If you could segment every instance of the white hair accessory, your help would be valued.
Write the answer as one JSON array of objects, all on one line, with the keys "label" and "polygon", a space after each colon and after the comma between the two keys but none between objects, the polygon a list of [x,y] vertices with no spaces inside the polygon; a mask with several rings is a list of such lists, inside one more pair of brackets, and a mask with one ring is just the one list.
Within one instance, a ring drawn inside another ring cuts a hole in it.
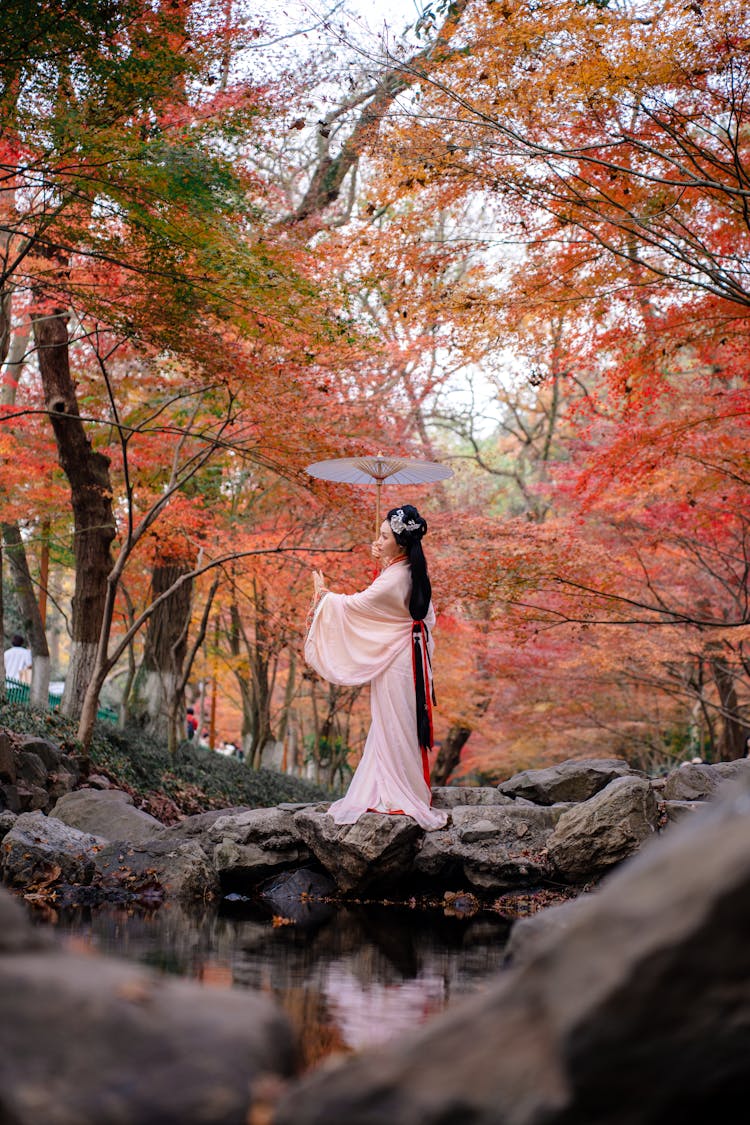
[{"label": "white hair accessory", "polygon": [[405,531],[412,532],[421,529],[421,524],[416,521],[406,521],[403,509],[399,507],[389,520],[390,527],[394,534],[399,534]]}]

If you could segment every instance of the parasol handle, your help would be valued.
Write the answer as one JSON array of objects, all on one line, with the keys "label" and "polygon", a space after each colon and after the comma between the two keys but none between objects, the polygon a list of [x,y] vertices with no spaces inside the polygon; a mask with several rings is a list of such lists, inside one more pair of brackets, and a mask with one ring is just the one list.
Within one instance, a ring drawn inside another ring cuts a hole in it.
[{"label": "parasol handle", "polygon": [[375,538],[379,537],[381,521],[381,499],[382,479],[376,479],[376,505],[375,528]]}]

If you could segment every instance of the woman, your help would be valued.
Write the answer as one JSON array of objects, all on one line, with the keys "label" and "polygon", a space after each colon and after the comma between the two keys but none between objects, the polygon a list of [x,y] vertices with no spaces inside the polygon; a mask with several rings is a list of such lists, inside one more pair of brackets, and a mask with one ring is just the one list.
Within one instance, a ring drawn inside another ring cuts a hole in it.
[{"label": "woman", "polygon": [[328,812],[338,824],[353,824],[365,811],[410,815],[427,831],[445,826],[448,814],[432,809],[426,751],[431,747],[431,629],[436,618],[431,602],[431,587],[421,540],[428,526],[415,507],[406,505],[390,510],[371,549],[382,570],[370,586],[360,593],[345,595],[327,591],[321,572],[314,572],[314,614],[305,645],[305,659],[325,679],[343,685],[371,684],[371,723],[362,758],[345,796],[331,805]]}]

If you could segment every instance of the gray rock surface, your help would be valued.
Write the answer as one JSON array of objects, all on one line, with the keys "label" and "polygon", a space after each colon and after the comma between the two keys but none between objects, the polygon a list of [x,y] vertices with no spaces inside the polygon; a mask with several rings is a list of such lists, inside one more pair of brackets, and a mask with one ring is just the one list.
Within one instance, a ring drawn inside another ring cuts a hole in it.
[{"label": "gray rock surface", "polygon": [[414,870],[432,879],[449,878],[459,873],[474,887],[490,891],[504,891],[520,885],[538,882],[550,874],[546,845],[559,815],[550,808],[528,805],[519,808],[511,801],[508,805],[472,806],[457,806],[452,809],[451,823],[447,828],[425,834],[414,862]]},{"label": "gray rock surface", "polygon": [[511,797],[522,797],[542,805],[549,805],[559,802],[579,802],[587,800],[617,778],[632,775],[636,772],[622,759],[568,759],[556,765],[542,769],[522,771],[497,787],[500,792]]},{"label": "gray rock surface", "polygon": [[211,810],[185,817],[177,823],[168,827],[165,831],[165,838],[176,840],[186,840],[196,838],[200,840],[208,835],[209,831],[217,820],[238,815],[250,810],[248,806],[238,806],[217,810]]},{"label": "gray rock surface", "polygon": [[103,883],[115,889],[132,890],[152,882],[162,888],[167,897],[177,899],[184,903],[195,903],[213,900],[219,896],[220,888],[216,870],[198,841],[194,839],[185,840],[165,838],[161,836],[143,844],[107,843],[95,854],[96,871]]},{"label": "gray rock surface", "polygon": [[48,880],[57,868],[57,877],[66,882],[87,885],[94,877],[96,853],[107,843],[100,838],[67,825],[38,811],[20,814],[0,845],[3,879],[9,885],[25,886],[41,879]]},{"label": "gray rock surface", "polygon": [[9,810],[17,813],[35,811],[47,812],[59,797],[73,789],[79,778],[79,766],[74,756],[63,752],[58,746],[46,739],[4,730],[0,730],[0,810]]},{"label": "gray rock surface", "polygon": [[339,826],[327,814],[311,810],[302,810],[294,815],[295,826],[311,851],[335,880],[339,889],[346,892],[363,889],[379,883],[388,883],[408,873],[419,839],[424,835],[416,821],[406,816],[386,816],[373,813],[364,813],[355,824]]},{"label": "gray rock surface", "polygon": [[6,809],[0,812],[0,840],[2,840],[12,827],[17,818],[18,814]]},{"label": "gray rock surface", "polygon": [[662,798],[668,801],[705,800],[714,796],[722,785],[742,777],[750,777],[750,759],[743,758],[735,761],[711,764],[705,763],[685,763],[668,774],[662,790]]},{"label": "gray rock surface", "polygon": [[658,804],[653,791],[647,780],[634,775],[617,778],[594,796],[564,812],[548,840],[549,859],[562,877],[571,882],[584,882],[589,878],[596,877],[634,853],[656,830],[658,819]]},{"label": "gray rock surface", "polygon": [[255,884],[272,875],[294,867],[304,866],[311,858],[310,851],[303,841],[295,822],[295,814],[292,809],[262,808],[242,811],[218,818],[209,826],[207,836],[214,844],[212,855],[214,865],[220,876],[232,875],[234,881],[243,879]]},{"label": "gray rock surface", "polygon": [[459,806],[478,806],[509,805],[514,803],[513,797],[507,796],[496,787],[462,786],[432,787],[432,806],[441,809],[452,809]]},{"label": "gray rock surface", "polygon": [[549,906],[529,916],[517,919],[512,926],[505,948],[505,965],[517,965],[529,958],[540,943],[559,939],[569,928],[587,896],[581,894],[576,898]]},{"label": "gray rock surface", "polygon": [[112,788],[106,790],[83,788],[64,795],[58,800],[48,814],[79,830],[97,835],[111,842],[122,841],[134,844],[142,844],[163,834],[166,828],[160,821],[146,812],[135,807],[131,795],[121,790]]},{"label": "gray rock surface", "polygon": [[738,1124],[746,1118],[747,1050],[750,1039],[750,793],[745,789],[714,803],[649,843],[570,909],[563,924],[536,938],[519,964],[508,967],[478,993],[454,1005],[423,1028],[385,1047],[322,1069],[289,1088],[274,1116],[274,1125],[376,1125],[444,1125],[447,1121],[494,1125],[651,1125],[661,1122]]}]

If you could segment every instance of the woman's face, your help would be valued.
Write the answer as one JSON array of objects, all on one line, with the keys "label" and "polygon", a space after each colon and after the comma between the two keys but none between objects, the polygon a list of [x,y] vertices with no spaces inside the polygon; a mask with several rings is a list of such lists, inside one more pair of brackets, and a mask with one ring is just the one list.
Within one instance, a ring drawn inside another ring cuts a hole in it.
[{"label": "woman's face", "polygon": [[396,541],[388,520],[384,520],[380,528],[380,533],[377,539],[372,543],[372,551],[373,557],[379,560],[381,565],[385,566],[394,559],[404,554],[403,549]]}]

